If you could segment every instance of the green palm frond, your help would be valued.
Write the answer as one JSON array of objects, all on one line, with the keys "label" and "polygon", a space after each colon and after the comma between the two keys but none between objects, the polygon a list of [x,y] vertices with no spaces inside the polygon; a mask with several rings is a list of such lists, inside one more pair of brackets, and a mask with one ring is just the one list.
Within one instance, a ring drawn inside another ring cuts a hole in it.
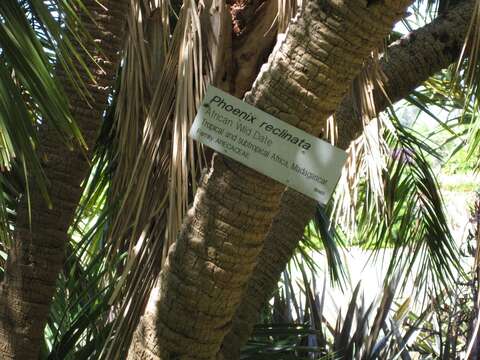
[{"label": "green palm frond", "polygon": [[65,74],[72,74],[69,79],[75,82],[80,91],[83,81],[76,73],[74,63],[78,67],[79,54],[74,48],[71,42],[74,37],[80,39],[84,29],[80,26],[66,30],[62,25],[62,21],[55,16],[51,9],[67,9],[61,13],[66,17],[78,16],[72,7],[81,4],[80,0],[71,1],[59,0],[45,2],[37,1],[22,1],[6,0],[0,2],[0,173],[0,190],[2,197],[0,204],[1,224],[0,237],[3,244],[8,243],[12,222],[7,219],[7,214],[14,215],[14,198],[23,192],[28,199],[29,195],[28,185],[30,180],[35,181],[45,200],[49,203],[48,190],[48,179],[42,168],[39,147],[39,128],[45,126],[55,129],[64,143],[71,147],[75,141],[84,144],[79,130],[71,116],[67,99],[58,81],[54,81],[55,65],[65,68]]},{"label": "green palm frond", "polygon": [[[476,54],[464,52],[460,62],[455,66],[451,66],[428,80],[422,86],[411,93],[405,100],[410,104],[418,108],[419,112],[425,114],[439,125],[424,137],[442,139],[436,146],[439,151],[445,152],[449,143],[455,144],[452,151],[442,159],[442,163],[447,163],[459,150],[467,149],[467,159],[473,163],[477,170],[480,169],[479,153],[480,149],[480,132],[478,92],[478,76],[475,63]],[[436,115],[432,109],[441,109],[441,116]],[[466,41],[466,49],[473,45],[470,41]],[[474,27],[476,23],[473,17],[471,27]]]},{"label": "green palm frond", "polygon": [[46,342],[42,358],[51,359],[98,358],[103,346],[108,339],[112,324],[109,320],[111,309],[108,300],[114,291],[116,274],[115,269],[125,260],[121,255],[114,260],[107,261],[107,254],[108,248],[102,246],[105,242],[105,236],[104,227],[108,221],[108,215],[99,211],[84,217],[85,221],[78,225],[72,235],[73,240],[67,248],[67,259],[62,273],[57,283],[57,288],[45,334]]},{"label": "green palm frond", "polygon": [[396,133],[386,134],[386,139],[390,146],[391,151],[387,168],[384,174],[385,190],[384,196],[385,202],[385,211],[380,218],[370,218],[369,207],[369,199],[367,192],[362,199],[363,205],[359,215],[360,223],[360,234],[361,242],[367,246],[380,251],[386,247],[392,247],[393,253],[392,259],[388,269],[388,274],[393,274],[400,267],[409,272],[413,271],[414,263],[419,267],[416,271],[423,282],[427,277],[444,284],[451,282],[454,277],[454,273],[460,271],[457,249],[450,232],[443,208],[443,203],[438,188],[438,184],[426,158],[426,150],[430,156],[435,154],[427,145],[402,126],[392,112],[392,118]]},{"label": "green palm frond", "polygon": [[[367,131],[350,148],[350,166],[345,169],[336,194],[332,216],[354,244],[375,250],[379,254],[386,248],[391,248],[394,254],[388,267],[389,276],[403,269],[406,273],[417,273],[424,277],[418,281],[422,283],[429,277],[438,283],[445,283],[452,280],[454,272],[459,270],[457,250],[446,219],[436,177],[432,171],[427,157],[439,157],[436,152],[416,134],[406,129],[391,112],[391,121],[381,118],[367,126],[366,130],[375,124],[374,134],[381,136],[382,150],[374,155],[369,163],[367,154],[372,151],[372,147],[365,146]],[[379,169],[380,177],[371,175],[377,173],[375,169]],[[418,267],[419,271],[415,270],[414,265]]]},{"label": "green palm frond", "polygon": [[[54,71],[53,66],[47,54],[48,48],[45,48],[45,41],[41,42],[39,37],[29,22],[25,12],[15,0],[5,0],[0,3],[0,13],[3,19],[0,29],[0,42],[4,64],[13,72],[12,77],[25,96],[30,101],[30,105],[35,104],[35,108],[29,110],[54,127],[59,130],[66,142],[71,142],[72,134],[80,141],[81,135],[70,114],[67,101],[58,82],[55,82],[52,76]],[[40,25],[41,34],[49,39],[48,44],[53,49],[58,43],[59,62],[58,66],[65,65],[67,70],[73,70],[73,65],[67,66],[74,63],[79,55],[74,49],[69,40],[67,31],[62,31],[60,24],[55,21],[52,15],[42,2],[35,1],[33,4],[29,2],[31,13]]]},{"label": "green palm frond", "polygon": [[325,206],[318,204],[313,221],[306,227],[304,236],[301,244],[298,248],[293,260],[297,267],[304,263],[310,268],[313,273],[318,272],[318,267],[311,254],[316,254],[323,252],[326,256],[330,278],[331,282],[343,287],[346,279],[346,270],[342,262],[341,251],[345,249],[345,244],[343,240],[343,234],[338,233],[339,229],[335,225],[331,218],[331,206]]},{"label": "green palm frond", "polygon": [[[468,151],[470,157],[478,160],[480,152],[480,121],[478,121],[480,110],[480,0],[476,0],[471,20],[460,58],[457,65],[457,72],[456,76],[464,81],[465,85],[465,109],[473,108],[471,112],[476,119],[470,126],[470,130],[468,144],[469,144]],[[480,168],[480,161],[477,160],[478,168]]]}]

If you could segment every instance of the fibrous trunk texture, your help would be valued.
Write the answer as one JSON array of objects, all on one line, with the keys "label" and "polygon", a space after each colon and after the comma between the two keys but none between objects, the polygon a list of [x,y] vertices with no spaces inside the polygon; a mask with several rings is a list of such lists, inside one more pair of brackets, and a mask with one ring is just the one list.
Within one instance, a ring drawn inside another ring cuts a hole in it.
[{"label": "fibrous trunk texture", "polygon": [[[212,23],[212,29],[221,29],[222,33],[212,32],[220,37],[229,37],[218,47],[224,51],[219,62],[214,67],[216,71],[212,81],[215,86],[237,97],[241,98],[250,89],[261,66],[266,60],[274,45],[277,32],[275,19],[278,12],[278,0],[258,0],[252,1],[236,0],[230,6],[231,12],[225,12],[221,19],[217,19],[220,14],[201,12],[202,16],[208,17],[208,22]],[[150,292],[148,303],[134,332],[130,343],[128,355],[130,359],[155,359],[155,354],[150,349],[155,348],[157,342],[155,338],[156,309],[155,305],[158,300],[159,284]],[[214,25],[221,23],[226,23],[222,28]],[[213,152],[207,151],[206,155],[211,157]]]},{"label": "fibrous trunk texture", "polygon": [[[222,345],[222,349],[225,359],[237,359],[242,346],[246,343],[260,314],[262,307],[267,303],[276,287],[282,273],[303,236],[305,227],[312,218],[315,210],[316,202],[288,188],[283,196],[279,213],[275,218],[267,236],[257,264],[249,281],[241,302],[237,309],[230,332],[226,336]],[[380,67],[388,80],[383,86],[391,101],[395,102],[403,98],[431,76],[456,60],[459,56],[467,30],[473,8],[473,1],[465,1],[421,29],[415,31],[389,46],[386,56],[380,62]],[[362,120],[350,93],[342,101],[334,114],[338,130],[338,139],[337,146],[344,149],[362,132]],[[378,87],[374,92],[375,105],[378,113],[384,110],[390,103]]]},{"label": "fibrous trunk texture", "polygon": [[232,10],[233,23],[234,27],[232,46],[232,73],[229,91],[231,95],[242,98],[246,92],[250,89],[257,75],[261,65],[265,62],[275,43],[275,39],[277,34],[277,23],[275,20],[278,13],[278,1],[272,0],[258,0],[252,1],[236,0]]},{"label": "fibrous trunk texture", "polygon": [[[160,292],[156,308],[158,315],[156,323],[156,346],[148,351],[149,358],[172,359],[215,359],[224,336],[230,327],[232,318],[243,293],[245,285],[253,270],[265,236],[278,209],[284,186],[229,159],[215,154],[210,170],[204,178],[176,243],[170,249],[167,261],[160,275]],[[314,134],[320,131],[328,115],[333,112],[348,88],[350,82],[359,71],[363,61],[372,49],[377,46],[405,10],[407,1],[377,2],[368,6],[366,2],[357,0],[341,1],[309,1],[301,14],[291,24],[284,40],[279,43],[245,99],[249,103],[297,127]]]},{"label": "fibrous trunk texture", "polygon": [[[55,290],[56,281],[63,264],[65,246],[68,239],[67,232],[81,195],[81,182],[88,172],[89,164],[84,151],[78,148],[72,151],[64,147],[54,129],[45,126],[41,129],[40,140],[42,155],[45,160],[44,169],[50,181],[49,192],[54,209],[49,209],[40,193],[32,185],[31,198],[31,225],[29,221],[27,203],[24,197],[19,203],[13,245],[9,250],[4,280],[0,288],[0,359],[37,359],[43,336],[51,300]],[[118,62],[125,17],[129,0],[84,0],[85,5],[96,24],[87,16],[82,16],[85,28],[96,43],[89,42],[87,48],[97,63],[92,62],[87,56],[84,57],[90,71],[94,76],[94,82],[84,75],[92,97],[91,104],[87,103],[70,82],[62,69],[57,69],[56,78],[62,84],[69,99],[71,112],[79,127],[89,148],[93,147],[107,102],[109,91],[113,83]],[[77,69],[83,74],[81,66]],[[77,50],[82,53],[80,45]]]}]

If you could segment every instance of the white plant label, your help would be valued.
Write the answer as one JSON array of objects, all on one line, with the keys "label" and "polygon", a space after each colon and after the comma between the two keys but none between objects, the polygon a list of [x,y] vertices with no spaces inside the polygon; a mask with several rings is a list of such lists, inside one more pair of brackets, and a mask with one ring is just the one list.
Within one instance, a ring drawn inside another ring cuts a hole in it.
[{"label": "white plant label", "polygon": [[210,85],[189,133],[192,138],[217,151],[322,203],[326,203],[329,199],[340,176],[342,168],[347,158],[346,153],[330,144],[284,122]]}]

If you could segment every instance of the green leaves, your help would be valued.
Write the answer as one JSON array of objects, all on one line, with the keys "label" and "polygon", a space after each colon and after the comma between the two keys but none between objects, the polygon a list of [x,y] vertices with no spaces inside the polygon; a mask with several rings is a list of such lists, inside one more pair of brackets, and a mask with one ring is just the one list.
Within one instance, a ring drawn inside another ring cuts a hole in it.
[{"label": "green leaves", "polygon": [[[7,188],[13,188],[29,197],[29,181],[33,180],[47,203],[51,206],[48,194],[48,179],[42,168],[39,136],[39,129],[47,127],[57,132],[61,141],[71,147],[77,141],[83,144],[82,136],[70,113],[68,100],[62,90],[61,81],[55,80],[55,70],[52,62],[58,60],[57,66],[63,66],[68,74],[75,71],[73,64],[78,62],[79,55],[72,46],[69,37],[74,31],[67,32],[53,14],[52,9],[47,7],[43,1],[33,0],[27,1],[1,0],[0,5],[0,166],[2,170],[0,177],[0,191],[5,199],[8,194],[13,195]],[[3,243],[8,242],[10,228],[7,221],[1,221],[0,234]],[[13,211],[13,204],[0,200],[0,215]],[[66,2],[62,0],[47,2],[59,10]],[[70,3],[68,12],[61,12],[62,16],[70,16],[75,13]],[[58,50],[53,58],[52,53],[57,46]],[[75,76],[71,75],[67,81],[73,80]],[[75,83],[82,84],[79,77]],[[79,28],[75,36],[78,36]]]},{"label": "green leaves", "polygon": [[[298,312],[303,314],[292,322],[279,323],[274,320],[275,307],[290,300],[281,291],[276,295],[272,310],[262,323],[256,326],[252,338],[242,350],[240,358],[245,360],[262,359],[337,359],[351,360],[358,359],[366,360],[387,359],[408,356],[408,352],[403,350],[411,350],[411,346],[407,345],[410,339],[420,332],[420,325],[430,311],[418,317],[411,327],[406,324],[410,319],[409,297],[402,303],[398,305],[393,301],[397,292],[396,280],[381,288],[376,300],[365,306],[360,282],[353,288],[349,299],[345,293],[347,302],[345,315],[340,309],[336,315],[329,313],[324,306],[326,286],[324,286],[321,294],[317,293],[314,285],[308,281],[302,269],[303,281],[299,285],[303,290],[303,294],[296,299],[295,303],[302,303],[302,296],[305,300]],[[339,301],[338,306],[342,305]]]},{"label": "green leaves", "polygon": [[[0,42],[4,62],[13,72],[12,76],[30,101],[29,105],[33,107],[31,111],[39,117],[40,122],[48,122],[51,126],[55,127],[68,143],[74,135],[81,140],[80,132],[72,120],[68,106],[68,102],[60,87],[60,82],[54,80],[53,67],[48,58],[46,52],[37,34],[29,23],[25,14],[20,7],[17,1],[11,0],[5,0],[0,3],[0,13],[3,20],[0,29]],[[27,4],[32,6],[32,21],[47,21],[41,27],[46,35],[53,33],[48,44],[54,47],[58,42],[61,48],[69,40],[60,38],[62,31],[58,23],[54,21],[52,15],[40,1]],[[41,18],[35,19],[34,14],[40,14]],[[66,56],[62,51],[58,51],[62,56]],[[68,46],[69,52],[73,49]]]}]

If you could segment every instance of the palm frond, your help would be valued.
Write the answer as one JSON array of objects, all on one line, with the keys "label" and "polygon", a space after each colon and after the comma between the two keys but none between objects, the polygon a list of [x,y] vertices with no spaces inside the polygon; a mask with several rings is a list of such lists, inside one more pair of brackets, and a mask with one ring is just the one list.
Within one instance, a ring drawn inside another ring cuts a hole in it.
[{"label": "palm frond", "polygon": [[[422,136],[405,128],[396,117],[392,108],[389,117],[377,116],[375,106],[370,97],[374,82],[382,90],[384,76],[373,61],[371,69],[358,79],[353,94],[357,104],[356,108],[364,122],[364,132],[347,150],[349,157],[336,190],[332,212],[332,217],[349,238],[351,243],[374,249],[380,252],[389,247],[394,248],[394,255],[387,271],[390,277],[401,268],[408,273],[412,273],[414,263],[418,262],[423,276],[430,276],[441,283],[453,279],[452,270],[459,267],[456,247],[450,234],[436,180],[427,158],[440,158]],[[440,120],[437,119],[446,129],[452,130]],[[410,99],[422,95],[417,91]],[[416,106],[420,106],[425,99],[416,102]],[[429,111],[426,104],[422,111]],[[401,263],[400,259],[406,259],[406,263]]]},{"label": "palm frond", "polygon": [[[387,134],[386,138],[390,146],[390,153],[387,170],[384,175],[386,211],[376,222],[365,222],[361,233],[368,246],[378,250],[392,246],[393,254],[387,273],[392,274],[400,267],[410,273],[417,262],[418,267],[419,282],[424,282],[427,277],[431,277],[434,283],[446,284],[453,280],[456,272],[460,271],[457,248],[451,236],[443,208],[443,204],[438,188],[438,184],[425,155],[428,146],[401,126],[392,112],[393,124],[396,132]],[[365,210],[359,217],[366,219],[369,213]],[[366,193],[363,202],[368,203],[368,197]],[[431,149],[429,155],[436,155]]]},{"label": "palm frond", "polygon": [[346,279],[346,271],[342,261],[341,252],[345,247],[342,235],[337,232],[339,230],[330,217],[331,206],[325,206],[318,204],[313,221],[306,227],[304,236],[301,244],[298,248],[297,252],[294,256],[294,262],[299,266],[304,263],[308,265],[312,272],[316,272],[318,268],[313,258],[310,254],[314,254],[324,252],[328,266],[328,270],[331,282],[343,287]]},{"label": "palm frond", "polygon": [[[103,211],[109,218],[104,239],[108,266],[119,276],[109,297],[111,326],[100,357],[109,358],[123,356],[128,349],[128,345],[154,285],[167,249],[174,240],[193,195],[200,171],[205,163],[202,150],[188,138],[188,132],[207,83],[211,83],[215,67],[214,63],[223,43],[218,39],[221,29],[211,29],[211,17],[227,15],[219,4],[196,5],[193,1],[186,2],[176,14],[177,4],[166,1],[154,1],[132,0],[128,22],[129,28],[120,80],[97,147],[95,164],[77,218],[92,205],[101,193],[107,197]],[[116,264],[118,257],[124,258],[123,262]]]},{"label": "palm frond", "polygon": [[[68,29],[62,26],[66,17],[78,17],[73,7],[81,5],[81,1],[68,2],[64,0],[53,0],[46,2],[5,0],[0,3],[0,82],[0,161],[1,171],[0,190],[3,194],[0,203],[1,223],[0,236],[3,244],[8,244],[14,210],[14,198],[22,193],[29,199],[29,182],[34,180],[47,203],[49,203],[47,175],[43,172],[39,146],[39,128],[47,126],[57,130],[60,139],[71,148],[75,142],[84,145],[81,133],[70,113],[68,101],[59,82],[54,80],[55,66],[64,68],[69,80],[74,82],[79,90],[84,86],[83,80],[76,73],[80,56],[72,44],[73,39],[84,39],[84,29],[80,26]],[[62,14],[62,20],[56,17],[51,9],[58,9],[57,14]]]},{"label": "palm frond", "polygon": [[[480,1],[477,0],[474,9],[470,26],[468,31],[467,36],[459,63],[466,62],[468,64],[465,70],[465,74],[464,78],[467,86],[466,103],[472,104],[473,112],[477,119],[480,111]],[[480,153],[480,121],[476,120],[471,126],[469,138],[469,156],[476,159]],[[478,162],[478,166],[480,169],[480,162]]]}]

